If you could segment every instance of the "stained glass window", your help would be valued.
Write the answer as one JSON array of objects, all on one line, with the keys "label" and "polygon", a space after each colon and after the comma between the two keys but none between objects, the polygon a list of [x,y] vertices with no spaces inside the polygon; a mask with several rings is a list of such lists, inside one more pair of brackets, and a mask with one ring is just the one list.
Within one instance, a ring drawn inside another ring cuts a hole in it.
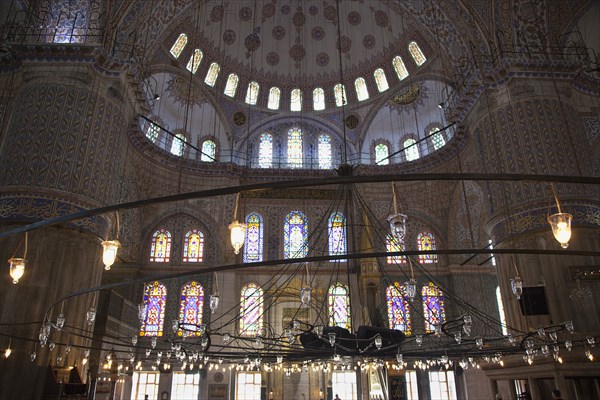
[{"label": "stained glass window", "polygon": [[411,138],[405,140],[403,144],[405,155],[407,161],[411,161],[415,160],[419,158],[419,150],[415,140]]},{"label": "stained glass window", "polygon": [[185,47],[187,43],[188,39],[187,35],[183,33],[181,33],[178,38],[174,43],[170,50],[170,52],[173,56],[173,57],[177,59],[178,58]]},{"label": "stained glass window", "polygon": [[288,259],[291,258],[300,258],[305,257],[308,253],[307,245],[308,239],[308,222],[306,216],[300,211],[292,211],[286,216],[284,226],[284,258]]},{"label": "stained glass window", "polygon": [[150,262],[169,262],[170,258],[171,244],[171,233],[164,229],[159,229],[153,234],[151,246]]},{"label": "stained glass window", "polygon": [[208,86],[214,87],[220,71],[220,66],[217,62],[212,62],[210,66],[204,81]]},{"label": "stained glass window", "polygon": [[202,336],[198,330],[198,325],[202,324],[204,296],[204,291],[202,286],[196,281],[191,281],[182,287],[181,292],[179,318],[180,328],[178,331],[178,336]]},{"label": "stained glass window", "polygon": [[320,169],[332,169],[332,152],[331,137],[326,134],[321,134],[318,139],[318,160]]},{"label": "stained glass window", "polygon": [[145,316],[141,324],[140,331],[140,336],[163,336],[164,319],[167,291],[166,287],[157,281],[146,285],[144,293],[143,302],[145,310]]},{"label": "stained glass window", "polygon": [[268,102],[267,107],[272,110],[278,110],[280,106],[280,100],[281,92],[279,88],[275,87],[271,87],[269,91]]},{"label": "stained glass window", "polygon": [[441,290],[431,282],[422,288],[423,314],[426,332],[430,333],[435,331],[435,326],[442,324],[445,322],[444,298]]},{"label": "stained glass window", "polygon": [[323,89],[321,88],[315,88],[313,91],[313,109],[316,111],[324,110],[325,108],[325,94]]},{"label": "stained glass window", "polygon": [[438,150],[446,144],[445,139],[442,133],[443,132],[439,132],[439,128],[436,127],[432,129],[429,133],[434,149],[434,150]]},{"label": "stained glass window", "polygon": [[338,283],[329,287],[328,295],[329,326],[336,326],[350,330],[351,326],[350,301],[348,289],[345,285]]},{"label": "stained glass window", "polygon": [[181,134],[178,134],[172,139],[171,148],[170,152],[175,155],[178,156],[182,156],[183,154],[185,142],[185,135],[180,133]]},{"label": "stained glass window", "polygon": [[187,232],[184,238],[183,256],[182,259],[183,262],[203,262],[204,238],[203,233],[197,229],[194,229],[188,232]]},{"label": "stained glass window", "polygon": [[196,73],[198,69],[203,57],[203,52],[199,49],[195,49],[186,66],[186,69],[192,73],[192,75]]},{"label": "stained glass window", "polygon": [[155,143],[158,138],[161,129],[160,129],[159,125],[153,122],[150,122],[147,129],[146,133],[146,137],[154,143]]},{"label": "stained glass window", "polygon": [[413,41],[409,43],[408,48],[411,55],[417,66],[421,66],[422,65],[426,62],[426,58],[424,54],[417,43]]},{"label": "stained glass window", "polygon": [[235,97],[235,95],[239,81],[239,77],[235,74],[231,73],[228,77],[224,91],[224,95],[231,97]]},{"label": "stained glass window", "polygon": [[244,246],[243,259],[244,262],[258,262],[263,260],[263,219],[261,215],[255,212],[254,212],[247,215],[245,221],[247,225],[247,232]]},{"label": "stained glass window", "polygon": [[212,140],[205,140],[202,144],[200,160],[206,162],[213,162],[215,161],[216,151],[216,145],[214,141]]},{"label": "stained glass window", "polygon": [[375,146],[375,163],[378,165],[388,165],[389,163],[389,150],[387,145],[383,143],[380,143]]},{"label": "stained glass window", "polygon": [[357,95],[358,100],[361,101],[368,99],[369,97],[368,89],[365,81],[364,78],[360,77],[355,80],[355,87]]},{"label": "stained glass window", "polygon": [[397,56],[393,59],[392,63],[399,80],[401,81],[406,78],[409,74],[403,61],[401,57]]},{"label": "stained glass window", "polygon": [[[329,255],[341,255],[346,254],[347,249],[346,226],[346,222],[345,218],[343,214],[339,212],[335,212],[331,214],[328,222],[329,234],[328,238],[329,240]],[[346,261],[344,260],[331,260],[332,262],[337,261]]]},{"label": "stained glass window", "polygon": [[253,283],[250,283],[242,288],[240,306],[240,335],[254,337],[259,333],[263,326],[263,290]]},{"label": "stained glass window", "polygon": [[[394,252],[405,251],[405,247],[404,243],[398,240],[397,237],[388,234],[386,238],[386,247],[388,252]],[[395,255],[397,256],[387,255],[387,264],[397,264],[401,263],[403,264],[407,263],[407,258],[404,256]]]},{"label": "stained glass window", "polygon": [[407,335],[411,335],[411,326],[410,305],[406,294],[404,285],[400,285],[397,281],[394,284],[389,286],[386,290],[386,294],[389,328],[391,329],[403,331]]},{"label": "stained glass window", "polygon": [[269,133],[264,133],[260,135],[259,149],[259,153],[258,160],[260,168],[271,168],[273,159],[273,136]]},{"label": "stained glass window", "polygon": [[245,102],[248,104],[252,105],[256,105],[258,97],[260,87],[258,83],[254,81],[253,81],[249,83],[246,95]]},{"label": "stained glass window", "polygon": [[340,83],[339,83],[334,86],[334,94],[335,102],[337,107],[340,107],[347,104],[347,100],[345,86]]},{"label": "stained glass window", "polygon": [[290,104],[290,110],[296,112],[297,112],[301,111],[302,107],[302,93],[300,89],[296,88],[291,91]]},{"label": "stained glass window", "polygon": [[303,152],[302,133],[300,129],[296,128],[293,128],[288,131],[287,150],[287,159],[288,167],[293,168],[302,168],[303,164]]},{"label": "stained glass window", "polygon": [[379,92],[387,91],[386,90],[390,88],[384,71],[384,70],[380,68],[379,68],[374,71],[374,78]]},{"label": "stained glass window", "polygon": [[[435,238],[432,233],[428,232],[420,232],[417,237],[417,245],[419,251],[425,251],[436,250]],[[419,263],[432,263],[437,262],[437,255],[433,254],[419,254]]]}]

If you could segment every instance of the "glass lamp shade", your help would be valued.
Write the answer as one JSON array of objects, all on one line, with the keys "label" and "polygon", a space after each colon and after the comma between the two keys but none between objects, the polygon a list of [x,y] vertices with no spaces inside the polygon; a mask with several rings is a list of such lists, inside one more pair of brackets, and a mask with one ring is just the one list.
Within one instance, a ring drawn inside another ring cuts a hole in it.
[{"label": "glass lamp shade", "polygon": [[416,281],[412,276],[409,281],[405,282],[405,291],[406,295],[411,301],[415,299],[416,293]]},{"label": "glass lamp shade", "polygon": [[572,215],[568,213],[557,213],[552,215],[548,216],[548,222],[551,226],[553,234],[556,240],[560,243],[562,248],[567,248],[571,237],[571,229]]},{"label": "glass lamp shade", "polygon": [[235,220],[229,225],[230,233],[231,243],[234,249],[235,254],[237,255],[244,244],[246,236],[247,226],[246,224],[238,222],[239,221]]},{"label": "glass lamp shade", "polygon": [[212,313],[214,313],[218,307],[219,305],[220,299],[219,295],[215,295],[217,294],[213,295],[210,295],[209,300],[209,306]]},{"label": "glass lamp shade", "polygon": [[407,216],[403,214],[396,214],[388,216],[388,221],[390,225],[390,230],[392,235],[399,241],[403,241],[406,233]]},{"label": "glass lamp shade", "polygon": [[515,276],[514,278],[510,280],[511,287],[512,293],[516,296],[517,300],[520,300],[523,289],[523,284],[522,280],[519,276]]},{"label": "glass lamp shade", "polygon": [[310,307],[311,297],[311,290],[313,290],[309,287],[303,287],[305,288],[301,288],[300,295],[302,306],[306,308]]},{"label": "glass lamp shade", "polygon": [[13,280],[13,284],[17,284],[19,280],[24,274],[26,264],[26,260],[23,258],[12,258],[8,260],[9,266],[10,275]]},{"label": "glass lamp shade", "polygon": [[110,270],[116,259],[118,249],[120,246],[120,242],[116,240],[109,240],[105,241],[102,241],[103,251],[103,262],[105,266],[105,270]]}]

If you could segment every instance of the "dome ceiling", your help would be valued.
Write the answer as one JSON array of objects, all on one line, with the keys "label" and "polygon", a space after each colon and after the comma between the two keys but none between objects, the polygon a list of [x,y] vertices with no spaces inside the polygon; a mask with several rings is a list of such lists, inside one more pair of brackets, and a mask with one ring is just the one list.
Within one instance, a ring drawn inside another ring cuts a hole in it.
[{"label": "dome ceiling", "polygon": [[382,2],[372,1],[339,1],[339,12],[336,2],[319,0],[291,1],[258,0],[253,1],[231,1],[203,2],[200,10],[190,7],[184,20],[173,30],[165,47],[170,48],[176,35],[182,32],[188,34],[192,46],[202,49],[204,56],[213,58],[231,70],[260,82],[276,83],[283,86],[313,84],[340,80],[340,54],[345,76],[355,76],[363,71],[370,73],[378,66],[392,62],[391,58],[408,44],[405,33],[410,31],[406,26],[402,16]]}]

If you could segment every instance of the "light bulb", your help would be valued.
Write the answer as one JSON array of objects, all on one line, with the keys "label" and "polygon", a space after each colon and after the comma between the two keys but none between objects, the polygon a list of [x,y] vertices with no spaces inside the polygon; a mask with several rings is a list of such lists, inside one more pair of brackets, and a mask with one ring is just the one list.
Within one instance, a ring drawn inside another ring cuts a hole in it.
[{"label": "light bulb", "polygon": [[560,243],[562,248],[567,248],[569,245],[569,241],[571,237],[571,229],[572,215],[568,213],[557,213],[552,215],[548,216],[548,222],[551,226],[553,234],[556,240]]},{"label": "light bulb", "polygon": [[11,355],[12,351],[13,350],[9,347],[8,346],[5,350],[4,354],[5,358],[7,358]]},{"label": "light bulb", "polygon": [[103,251],[103,262],[105,266],[105,270],[110,270],[116,259],[117,253],[121,243],[117,240],[108,240],[106,241],[102,241]]},{"label": "light bulb", "polygon": [[239,221],[235,220],[229,225],[231,243],[234,249],[235,254],[237,255],[244,244],[246,236],[247,226],[246,224],[238,222]]},{"label": "light bulb", "polygon": [[12,258],[8,260],[9,266],[9,272],[14,284],[17,284],[24,274],[26,264],[26,260],[23,258]]}]

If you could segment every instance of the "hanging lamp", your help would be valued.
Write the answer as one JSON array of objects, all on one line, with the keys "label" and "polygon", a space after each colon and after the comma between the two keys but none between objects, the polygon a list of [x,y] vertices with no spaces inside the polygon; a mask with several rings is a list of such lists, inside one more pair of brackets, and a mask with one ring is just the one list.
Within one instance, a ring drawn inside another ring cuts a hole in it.
[{"label": "hanging lamp", "polygon": [[8,260],[9,266],[9,271],[10,275],[13,280],[13,284],[17,284],[24,274],[25,269],[27,261],[26,259],[28,246],[28,232],[25,232],[24,247],[24,254],[22,258],[14,257],[14,256]]},{"label": "hanging lamp", "polygon": [[558,212],[554,214],[550,215],[550,204],[548,210],[547,220],[551,227],[554,237],[560,244],[563,249],[568,248],[571,235],[571,224],[573,216],[568,213],[563,213],[556,192],[554,184],[550,184],[551,193],[555,200]]},{"label": "hanging lamp", "polygon": [[103,249],[103,262],[105,266],[105,270],[109,271],[116,260],[118,250],[121,246],[119,240],[118,241],[120,228],[119,223],[119,217],[118,213],[115,213],[116,217],[116,229],[117,231],[115,240],[106,240],[101,242]]},{"label": "hanging lamp", "polygon": [[236,200],[234,212],[234,220],[229,226],[231,243],[234,249],[235,254],[238,255],[240,250],[243,246],[245,241],[247,229],[247,225],[238,221],[237,218],[237,214],[240,196],[239,192],[236,197]]}]

